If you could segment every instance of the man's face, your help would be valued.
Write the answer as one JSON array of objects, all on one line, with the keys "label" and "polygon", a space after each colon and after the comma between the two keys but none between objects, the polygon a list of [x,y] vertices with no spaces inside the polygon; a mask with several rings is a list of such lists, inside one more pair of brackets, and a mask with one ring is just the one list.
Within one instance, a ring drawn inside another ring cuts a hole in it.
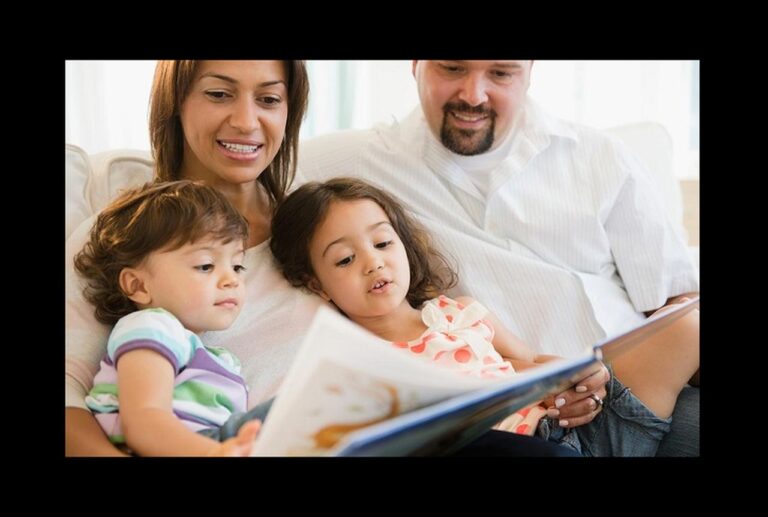
[{"label": "man's face", "polygon": [[413,72],[417,82],[421,105],[430,129],[446,148],[457,154],[466,155],[480,154],[496,148],[509,133],[517,114],[522,107],[530,82],[531,61],[413,61]]}]

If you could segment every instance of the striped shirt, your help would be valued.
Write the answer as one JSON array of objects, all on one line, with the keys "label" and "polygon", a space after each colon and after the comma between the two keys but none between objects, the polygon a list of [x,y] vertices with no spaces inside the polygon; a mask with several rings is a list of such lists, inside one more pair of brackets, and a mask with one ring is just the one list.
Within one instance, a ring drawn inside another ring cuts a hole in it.
[{"label": "striped shirt", "polygon": [[94,413],[98,421],[113,443],[125,443],[119,416],[119,399],[116,364],[122,354],[137,349],[150,349],[165,357],[174,367],[173,413],[191,430],[196,431],[222,425],[232,413],[245,411],[247,406],[247,386],[239,374],[240,364],[237,358],[222,347],[205,346],[196,334],[184,328],[177,318],[164,309],[146,309],[129,314],[118,321],[110,335],[107,345],[107,354],[102,361],[100,369],[94,379],[94,385],[86,399],[86,404]]},{"label": "striped shirt", "polygon": [[509,154],[488,172],[487,190],[481,193],[461,164],[462,158],[446,149],[430,131],[419,107],[403,120],[368,130],[345,131],[302,142],[299,159],[300,174],[308,180],[323,180],[338,176],[357,176],[394,194],[416,214],[448,256],[459,263],[459,284],[448,296],[467,295],[481,300],[510,330],[540,352],[572,357],[599,340],[639,324],[646,318],[642,313],[662,306],[669,297],[698,289],[698,274],[677,226],[669,221],[654,181],[622,143],[595,130],[550,117],[529,100],[509,147]]}]

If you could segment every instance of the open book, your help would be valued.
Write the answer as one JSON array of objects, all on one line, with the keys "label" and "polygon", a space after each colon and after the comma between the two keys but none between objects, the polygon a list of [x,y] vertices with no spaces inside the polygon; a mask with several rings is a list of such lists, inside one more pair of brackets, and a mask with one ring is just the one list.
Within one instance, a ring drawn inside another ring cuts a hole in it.
[{"label": "open book", "polygon": [[567,388],[583,377],[583,370],[597,360],[607,361],[667,326],[698,306],[697,297],[618,336],[604,340],[589,348],[584,355],[551,362],[502,379],[482,379],[463,376],[452,370],[417,360],[324,306],[318,312],[264,424],[253,451],[253,456],[396,456],[444,453],[471,441],[505,417],[521,408]]}]

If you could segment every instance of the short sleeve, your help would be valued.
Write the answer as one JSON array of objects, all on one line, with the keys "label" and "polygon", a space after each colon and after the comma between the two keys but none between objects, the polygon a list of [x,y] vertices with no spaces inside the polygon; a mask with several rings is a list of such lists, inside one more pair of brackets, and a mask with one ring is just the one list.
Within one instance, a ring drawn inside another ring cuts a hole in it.
[{"label": "short sleeve", "polygon": [[116,364],[122,354],[137,349],[151,349],[166,357],[172,364],[176,374],[190,361],[198,345],[196,336],[185,328],[177,318],[164,309],[146,309],[129,314],[124,317],[116,324],[107,344],[107,353],[110,360]]},{"label": "short sleeve", "polygon": [[626,168],[628,173],[609,214],[605,226],[617,269],[633,304],[638,311],[649,311],[662,306],[668,298],[686,292],[699,291],[697,270],[693,264],[685,244],[666,214],[656,190],[637,162],[625,153],[619,152],[618,166]]}]

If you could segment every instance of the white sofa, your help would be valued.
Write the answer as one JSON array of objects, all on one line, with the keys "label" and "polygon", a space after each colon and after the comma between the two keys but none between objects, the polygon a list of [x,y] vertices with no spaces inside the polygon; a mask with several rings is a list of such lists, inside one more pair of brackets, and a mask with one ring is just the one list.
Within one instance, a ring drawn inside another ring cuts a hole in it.
[{"label": "white sofa", "polygon": [[[65,146],[66,164],[66,180],[65,185],[66,205],[66,239],[86,219],[104,207],[121,189],[141,184],[152,179],[153,163],[149,151],[117,150],[90,155],[77,146],[69,144]],[[665,127],[657,123],[641,122],[611,128],[607,132],[621,140],[631,148],[653,177],[664,199],[671,220],[676,221],[684,236],[682,198],[679,183],[674,175],[671,138]],[[692,247],[691,251],[694,261],[698,266],[698,247]]]}]

